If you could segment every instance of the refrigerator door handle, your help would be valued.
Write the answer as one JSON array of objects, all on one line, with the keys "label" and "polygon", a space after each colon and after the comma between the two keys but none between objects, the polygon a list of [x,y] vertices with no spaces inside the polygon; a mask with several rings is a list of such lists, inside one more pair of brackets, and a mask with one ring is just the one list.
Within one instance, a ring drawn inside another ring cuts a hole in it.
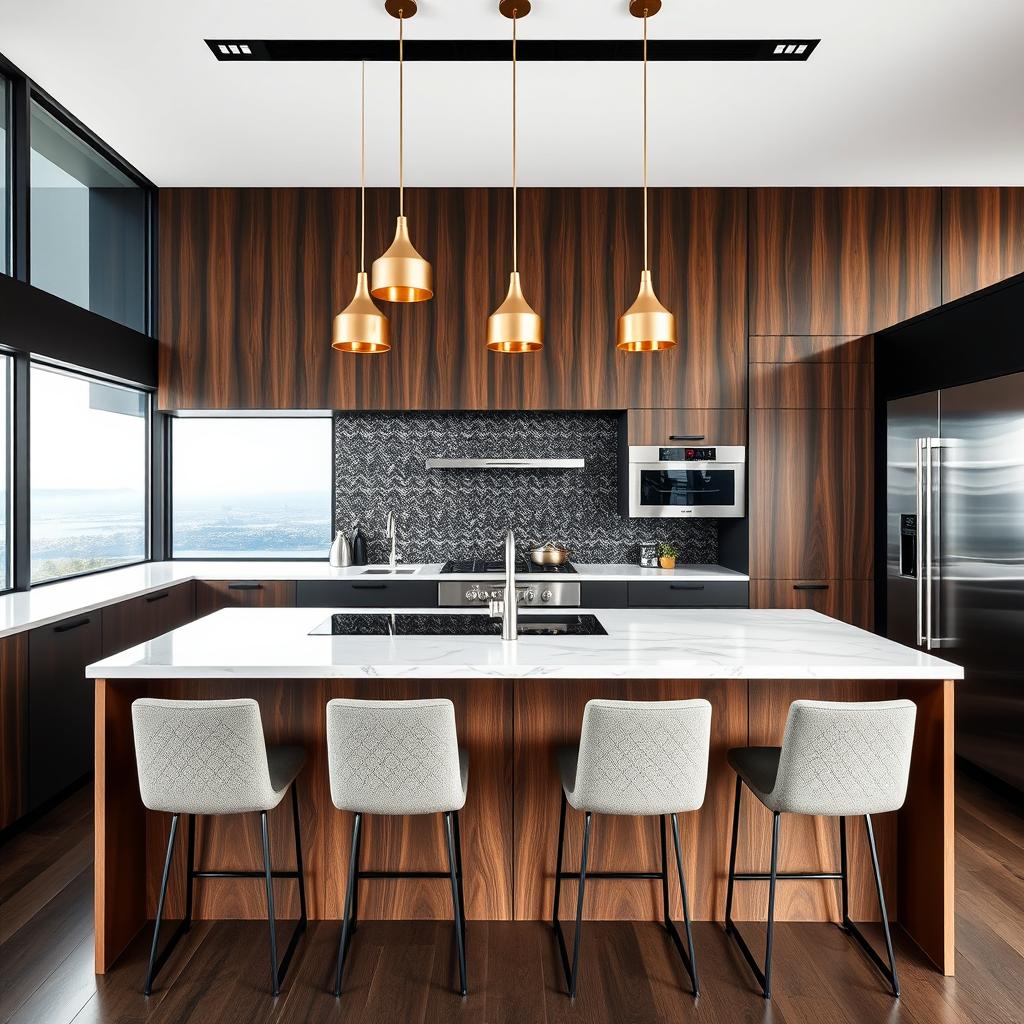
[{"label": "refrigerator door handle", "polygon": [[934,505],[933,500],[933,438],[924,438],[923,442],[924,470],[925,534],[924,538],[925,544],[924,560],[925,564],[924,641],[926,650],[933,649],[933,602],[935,582],[933,578],[934,567],[933,524]]},{"label": "refrigerator door handle", "polygon": [[926,643],[923,612],[924,602],[924,572],[923,542],[928,529],[925,523],[925,513],[923,497],[924,477],[923,465],[927,438],[917,438],[915,442],[916,455],[915,460],[916,512],[915,564],[916,612],[916,643],[920,646]]}]

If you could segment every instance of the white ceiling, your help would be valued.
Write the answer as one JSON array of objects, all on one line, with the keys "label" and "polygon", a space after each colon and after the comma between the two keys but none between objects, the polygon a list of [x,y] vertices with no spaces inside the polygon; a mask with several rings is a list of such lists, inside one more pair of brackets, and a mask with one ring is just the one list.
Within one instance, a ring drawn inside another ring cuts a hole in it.
[{"label": "white ceiling", "polygon": [[[668,63],[651,67],[651,182],[664,185],[1024,184],[1024,0],[776,0],[668,0],[651,25],[652,38],[822,38],[808,63]],[[379,0],[31,0],[0,0],[0,50],[159,185],[357,185],[359,64],[219,63],[204,45],[203,38],[393,38],[396,27]],[[640,177],[640,70],[635,64],[522,64],[520,72],[520,183],[527,185],[632,185]],[[504,64],[414,63],[406,71],[406,178],[409,185],[502,185],[509,180],[510,71]],[[534,11],[520,26],[521,38],[631,37],[641,29],[623,0],[534,0]],[[386,186],[397,181],[397,65],[368,63],[368,182]],[[507,38],[511,25],[497,13],[497,0],[420,0],[420,13],[407,25],[407,38]]]}]

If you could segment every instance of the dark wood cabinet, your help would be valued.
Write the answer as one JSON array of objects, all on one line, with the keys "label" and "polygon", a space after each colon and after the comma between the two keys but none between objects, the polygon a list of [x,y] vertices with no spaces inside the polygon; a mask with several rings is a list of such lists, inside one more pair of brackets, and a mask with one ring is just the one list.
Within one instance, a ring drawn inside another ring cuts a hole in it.
[{"label": "dark wood cabinet", "polygon": [[[855,363],[812,362],[807,363],[792,362],[788,363],[757,363],[750,366],[750,409],[811,409],[872,408],[874,386],[873,367],[869,364]],[[863,452],[864,461],[870,460],[870,452]]]},{"label": "dark wood cabinet", "polygon": [[942,301],[948,302],[1024,271],[1024,187],[961,188],[953,187],[943,189]]},{"label": "dark wood cabinet", "polygon": [[[677,315],[679,346],[656,355],[621,353],[615,347],[616,319],[635,299],[643,263],[640,189],[520,189],[520,256],[525,294],[544,319],[545,349],[521,358],[487,352],[484,341],[487,318],[507,291],[511,222],[507,193],[500,189],[409,189],[407,196],[411,237],[435,269],[435,297],[428,303],[388,307],[394,350],[376,360],[331,351],[331,320],[351,297],[358,255],[358,191],[351,189],[169,189],[160,191],[160,404],[162,408],[420,410],[498,409],[611,410],[635,407],[743,408],[746,388],[746,192],[742,189],[651,189],[651,263],[658,296]],[[367,194],[367,252],[381,252],[394,234],[394,190],[370,189]]]},{"label": "dark wood cabinet", "polygon": [[34,809],[93,771],[94,682],[85,677],[84,668],[102,656],[101,611],[95,611],[32,630],[29,635],[28,738],[28,810]]},{"label": "dark wood cabinet", "polygon": [[746,441],[746,413],[744,408],[726,409],[646,409],[631,409],[625,414],[627,443],[631,445],[652,445],[691,444],[744,445]]},{"label": "dark wood cabinet", "polygon": [[295,581],[198,581],[196,585],[195,608],[196,617],[200,617],[226,607],[293,607],[295,603]]},{"label": "dark wood cabinet", "polygon": [[102,612],[103,658],[122,651],[192,621],[195,617],[195,583],[190,581],[106,607]]},{"label": "dark wood cabinet", "polygon": [[767,188],[750,190],[750,234],[749,301],[750,335],[866,335],[941,305],[940,191],[936,188]]},{"label": "dark wood cabinet", "polygon": [[394,579],[385,580],[368,578],[364,580],[298,581],[296,593],[296,604],[300,607],[360,608],[365,607],[397,607],[432,608],[438,605],[438,582]]},{"label": "dark wood cabinet", "polygon": [[653,581],[631,582],[627,584],[628,603],[629,607],[746,607],[748,603],[748,585],[746,581],[679,581]]},{"label": "dark wood cabinet", "polygon": [[868,630],[873,629],[873,583],[869,580],[752,580],[750,586],[750,608],[809,608]]},{"label": "dark wood cabinet", "polygon": [[26,634],[16,634],[0,639],[0,829],[7,827],[25,812],[28,794],[28,638]]},{"label": "dark wood cabinet", "polygon": [[817,579],[870,579],[873,574],[873,504],[870,477],[874,436],[872,411],[865,409],[755,409],[751,411],[749,461],[750,577],[757,579],[784,580]]}]

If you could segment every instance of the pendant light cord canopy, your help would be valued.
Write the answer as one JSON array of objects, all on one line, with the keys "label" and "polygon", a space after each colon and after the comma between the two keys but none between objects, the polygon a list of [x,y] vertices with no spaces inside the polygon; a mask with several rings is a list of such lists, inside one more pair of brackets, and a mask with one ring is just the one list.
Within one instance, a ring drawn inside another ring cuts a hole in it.
[{"label": "pendant light cord canopy", "polygon": [[388,320],[375,304],[370,295],[365,268],[365,227],[366,223],[365,186],[365,61],[361,67],[360,160],[360,256],[355,293],[349,305],[333,319],[332,348],[338,351],[362,354],[373,354],[387,352],[390,348]]},{"label": "pendant light cord canopy", "polygon": [[385,10],[399,21],[399,211],[394,239],[388,249],[373,263],[371,292],[375,298],[402,303],[426,301],[434,296],[431,264],[421,256],[411,242],[404,210],[404,21],[416,13],[416,3],[412,0],[386,0]]},{"label": "pendant light cord canopy", "polygon": [[631,14],[643,20],[643,129],[642,133],[643,165],[643,266],[639,291],[636,300],[619,319],[617,326],[617,349],[630,352],[648,352],[673,348],[676,344],[676,321],[674,315],[661,304],[654,291],[650,267],[648,209],[648,19],[661,9],[661,0],[631,0],[629,8]]},{"label": "pendant light cord canopy", "polygon": [[504,354],[536,352],[543,347],[543,320],[527,302],[522,292],[518,268],[518,223],[517,142],[518,106],[517,83],[517,21],[531,11],[530,0],[500,0],[499,13],[512,20],[512,215],[512,268],[508,292],[503,302],[488,319],[487,349]]}]

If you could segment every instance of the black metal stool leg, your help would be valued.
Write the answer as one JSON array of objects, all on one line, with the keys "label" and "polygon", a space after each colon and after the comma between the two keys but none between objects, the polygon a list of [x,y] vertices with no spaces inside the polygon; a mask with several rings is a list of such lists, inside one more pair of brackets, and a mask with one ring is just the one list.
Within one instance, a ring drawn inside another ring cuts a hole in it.
[{"label": "black metal stool leg", "polygon": [[356,880],[361,828],[361,813],[356,813],[354,817],[350,853],[350,859],[344,909],[344,916],[338,950],[334,994],[336,998],[341,996],[344,963],[348,948],[352,923],[352,909]]},{"label": "black metal stool leg", "polygon": [[689,912],[687,890],[682,862],[680,836],[677,815],[672,815],[673,834],[676,862],[680,886],[684,923],[687,940],[687,951],[684,953],[678,938],[678,933],[673,924],[670,930],[690,977],[694,997],[699,996],[699,986],[696,955]]},{"label": "black metal stool leg", "polygon": [[461,886],[458,879],[457,860],[451,812],[445,812],[444,818],[453,906],[453,925],[455,931],[459,965],[460,983],[460,993],[464,998],[467,994],[466,959],[465,953],[464,932],[461,904]]},{"label": "black metal stool leg", "polygon": [[665,815],[660,815],[659,821],[660,829],[661,879],[662,885],[663,920],[666,930],[670,928],[671,922],[668,877]]},{"label": "black metal stool leg", "polygon": [[463,944],[466,944],[466,918],[463,876],[461,836],[458,811],[452,813],[458,886],[458,890],[460,913],[460,920],[463,936]]},{"label": "black metal stool leg", "polygon": [[725,912],[725,926],[727,933],[735,931],[732,919],[732,912],[735,878],[735,873],[738,839],[742,785],[742,780],[738,775],[736,780],[729,866],[726,907]]},{"label": "black metal stool leg", "polygon": [[195,879],[195,815],[190,814],[188,818],[186,888],[186,900],[185,915],[183,924],[185,931],[189,930],[192,924],[193,906],[193,898]]},{"label": "black metal stool leg", "polygon": [[840,845],[841,901],[842,926],[843,930],[848,930],[849,924],[849,893],[848,856],[846,822],[845,816],[840,816],[839,821]]},{"label": "black metal stool leg", "polygon": [[563,790],[561,794],[559,829],[558,835],[554,889],[552,921],[558,931],[561,939],[560,927],[558,921],[562,875],[564,836],[567,801]]},{"label": "black metal stool leg", "polygon": [[[172,818],[161,883],[148,969],[143,993],[147,996],[151,995],[153,982],[158,967],[157,960],[158,941],[173,855],[179,815],[174,814]],[[162,962],[173,943],[173,938],[164,955],[160,958]]]},{"label": "black metal stool leg", "polygon": [[270,851],[268,825],[268,816],[266,811],[262,811],[260,815],[264,865],[264,871],[268,913],[268,922],[270,946],[270,959],[272,983],[272,995],[279,996],[280,988],[277,965],[276,918],[275,913],[272,870]]},{"label": "black metal stool leg", "polygon": [[292,810],[297,876],[300,904],[300,924],[304,928],[308,920],[301,838],[301,828],[299,810],[299,804],[297,792],[297,782],[292,783]]},{"label": "black metal stool leg", "polygon": [[577,898],[574,941],[571,975],[569,979],[569,994],[571,999],[576,998],[579,970],[579,962],[582,934],[582,924],[587,863],[588,859],[592,817],[592,813],[588,811],[585,815],[584,830]]},{"label": "black metal stool leg", "polygon": [[780,823],[781,817],[779,812],[773,812],[772,844],[769,889],[766,944],[763,989],[765,999],[771,999],[771,981],[774,932],[774,920],[775,896],[778,873],[778,858]]}]

